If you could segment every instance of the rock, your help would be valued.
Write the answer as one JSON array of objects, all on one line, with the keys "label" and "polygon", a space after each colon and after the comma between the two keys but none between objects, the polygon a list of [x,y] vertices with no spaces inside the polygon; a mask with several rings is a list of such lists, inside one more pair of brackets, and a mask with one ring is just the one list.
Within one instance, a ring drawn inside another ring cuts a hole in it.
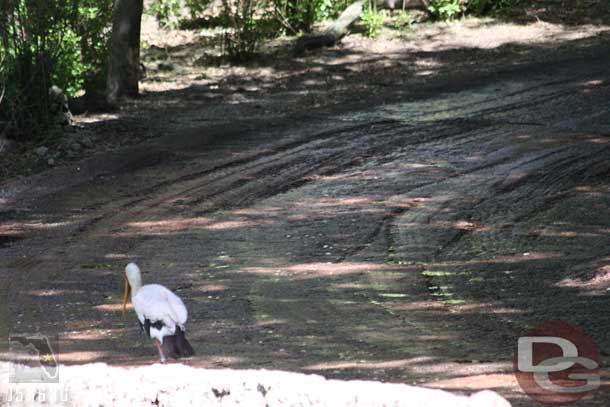
[{"label": "rock", "polygon": [[52,85],[49,89],[48,93],[51,111],[56,115],[61,125],[68,125],[72,124],[73,120],[72,114],[69,108],[68,99],[63,90],[55,85]]},{"label": "rock", "polygon": [[55,164],[55,160],[53,158],[49,158],[47,162],[48,165],[50,166],[54,166]]},{"label": "rock", "polygon": [[35,153],[41,157],[43,157],[48,153],[49,149],[45,146],[42,146],[35,149]]}]

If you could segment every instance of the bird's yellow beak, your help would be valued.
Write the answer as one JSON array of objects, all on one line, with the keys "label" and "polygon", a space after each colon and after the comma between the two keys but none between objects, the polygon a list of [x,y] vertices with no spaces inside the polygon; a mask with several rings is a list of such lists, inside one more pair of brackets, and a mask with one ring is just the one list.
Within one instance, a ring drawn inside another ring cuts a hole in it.
[{"label": "bird's yellow beak", "polygon": [[125,287],[123,303],[122,305],[123,317],[125,317],[126,306],[131,292],[131,287],[126,277],[125,282]]}]

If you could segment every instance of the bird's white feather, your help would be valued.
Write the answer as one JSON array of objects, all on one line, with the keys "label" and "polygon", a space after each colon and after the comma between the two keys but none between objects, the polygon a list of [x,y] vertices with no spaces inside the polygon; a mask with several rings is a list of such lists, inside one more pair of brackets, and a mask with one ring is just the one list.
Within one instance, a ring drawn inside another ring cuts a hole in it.
[{"label": "bird's white feather", "polygon": [[146,318],[153,323],[157,321],[162,321],[164,326],[160,329],[153,327],[150,328],[150,337],[158,339],[162,344],[164,335],[165,336],[174,334],[176,325],[183,330],[188,317],[187,309],[181,299],[171,291],[162,285],[156,284],[150,284],[140,287],[132,298],[132,302],[138,318],[143,325]]}]

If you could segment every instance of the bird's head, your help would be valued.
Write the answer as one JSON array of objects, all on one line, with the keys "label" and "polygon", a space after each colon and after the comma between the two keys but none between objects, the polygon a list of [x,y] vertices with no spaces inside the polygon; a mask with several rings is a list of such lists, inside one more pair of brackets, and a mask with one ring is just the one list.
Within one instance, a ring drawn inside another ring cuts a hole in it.
[{"label": "bird's head", "polygon": [[122,306],[123,312],[123,316],[125,315],[126,307],[127,303],[129,300],[132,290],[135,292],[141,285],[141,272],[138,266],[134,263],[129,263],[125,268],[125,288],[123,302]]}]

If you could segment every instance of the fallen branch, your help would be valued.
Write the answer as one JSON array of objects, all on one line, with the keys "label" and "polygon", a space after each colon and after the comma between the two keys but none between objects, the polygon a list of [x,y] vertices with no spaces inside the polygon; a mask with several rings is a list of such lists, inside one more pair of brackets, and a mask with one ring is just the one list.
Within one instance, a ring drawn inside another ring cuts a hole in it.
[{"label": "fallen branch", "polygon": [[[324,32],[299,37],[293,49],[295,55],[302,55],[305,51],[325,47],[333,46],[341,40],[349,31],[349,27],[361,17],[365,1],[371,0],[359,0],[354,3],[345,9],[338,18]],[[428,12],[429,0],[374,0],[377,8],[384,9],[388,9],[393,10],[398,8],[407,9],[416,9]]]},{"label": "fallen branch", "polygon": [[338,19],[333,22],[323,33],[309,35],[305,35],[298,38],[293,50],[295,55],[300,55],[307,50],[319,48],[326,46],[333,46],[348,33],[348,27],[360,17],[365,0],[359,0],[346,8],[341,14]]}]

